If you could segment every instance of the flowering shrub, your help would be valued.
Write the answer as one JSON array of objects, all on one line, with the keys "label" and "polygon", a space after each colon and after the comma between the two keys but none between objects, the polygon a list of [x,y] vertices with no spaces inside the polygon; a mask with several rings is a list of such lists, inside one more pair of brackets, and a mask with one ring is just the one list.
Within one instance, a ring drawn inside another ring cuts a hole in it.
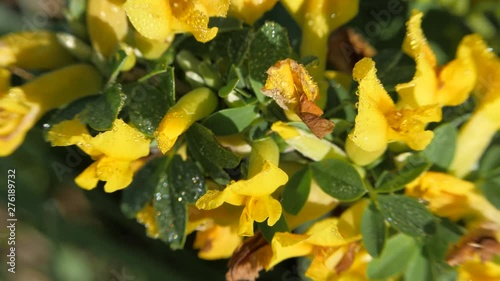
[{"label": "flowering shrub", "polygon": [[[496,44],[477,23],[469,23],[470,32],[447,34],[455,45],[445,47],[428,36],[425,4],[391,1],[303,0],[299,1],[207,0],[89,0],[77,10],[71,0],[62,29],[11,32],[0,37],[0,155],[9,161],[25,149],[24,140],[29,130],[42,130],[46,146],[75,148],[89,165],[81,165],[70,181],[85,190],[102,190],[120,201],[121,216],[141,223],[141,235],[163,241],[164,251],[196,249],[199,259],[228,259],[226,280],[252,280],[292,260],[304,267],[298,276],[317,280],[500,280],[500,146],[498,135],[500,124],[500,58],[488,42]],[[443,3],[459,18],[470,19],[465,10]],[[376,21],[363,21],[368,12]],[[52,166],[60,178],[61,166]],[[470,12],[475,8],[479,1],[471,1]]]}]

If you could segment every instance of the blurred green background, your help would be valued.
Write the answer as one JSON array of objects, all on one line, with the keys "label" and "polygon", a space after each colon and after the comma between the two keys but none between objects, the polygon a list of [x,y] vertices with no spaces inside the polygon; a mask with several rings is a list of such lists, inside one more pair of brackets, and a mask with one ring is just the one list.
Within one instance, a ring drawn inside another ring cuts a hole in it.
[{"label": "blurred green background", "polygon": [[[16,169],[16,215],[18,219],[16,231],[16,274],[7,273],[6,258],[5,254],[7,233],[6,227],[0,228],[2,266],[0,280],[29,281],[55,280],[68,281],[131,281],[154,280],[223,280],[227,267],[227,261],[205,261],[197,258],[197,253],[191,247],[194,235],[189,235],[185,251],[172,251],[164,243],[146,237],[143,226],[122,216],[119,206],[121,193],[105,194],[100,186],[92,191],[83,191],[72,182],[75,176],[92,162],[75,148],[67,147],[52,148],[43,140],[42,129],[45,120],[41,120],[28,135],[24,143],[12,156],[0,159],[0,203],[0,218],[6,225],[7,169]],[[389,49],[399,49],[404,36],[406,17],[412,8],[416,7],[426,12],[423,28],[439,58],[439,62],[443,63],[452,59],[459,41],[466,34],[473,32],[480,33],[497,53],[500,49],[500,1],[442,0],[399,1],[402,8],[401,13],[391,15],[389,19],[380,18],[390,1],[361,0],[359,15],[348,24],[367,36],[365,28],[372,20],[380,24],[380,32],[366,38],[379,51]],[[68,3],[64,0],[0,0],[0,35],[16,31],[44,29],[69,31],[65,19]],[[270,272],[261,274],[260,280],[301,280],[302,267],[292,260],[283,263]],[[289,28],[289,34],[293,44],[297,47],[301,32],[283,13],[283,8],[278,5],[264,17],[265,21],[274,19]],[[73,0],[70,8],[84,7],[85,0]]]}]

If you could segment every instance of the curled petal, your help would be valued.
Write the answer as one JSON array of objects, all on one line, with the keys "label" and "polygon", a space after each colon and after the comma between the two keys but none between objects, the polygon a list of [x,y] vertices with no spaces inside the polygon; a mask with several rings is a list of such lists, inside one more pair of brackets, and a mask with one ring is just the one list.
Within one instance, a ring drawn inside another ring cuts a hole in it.
[{"label": "curled petal", "polygon": [[206,42],[214,38],[217,34],[218,28],[214,27],[208,28],[209,18],[214,16],[225,17],[229,8],[229,0],[218,0],[214,1],[200,0],[196,1],[182,0],[171,0],[170,6],[171,6],[173,17],[173,30],[181,32],[191,32],[199,42]]},{"label": "curled petal", "polygon": [[202,87],[194,90],[188,93],[178,100],[176,104],[172,106],[162,120],[155,133],[159,148],[164,153],[168,152],[176,142],[177,138],[189,128],[194,122],[207,116],[216,109],[218,102],[218,98],[210,89]]},{"label": "curled petal", "polygon": [[241,195],[247,196],[258,197],[271,194],[279,187],[283,185],[288,181],[288,177],[286,173],[277,167],[270,163],[266,161],[263,166],[262,171],[253,177],[247,180],[240,180],[229,185],[226,189],[231,189],[235,193]]},{"label": "curled petal", "polygon": [[99,181],[99,179],[97,175],[97,167],[98,163],[94,162],[75,178],[75,183],[82,188],[88,190],[94,189],[97,185]]}]

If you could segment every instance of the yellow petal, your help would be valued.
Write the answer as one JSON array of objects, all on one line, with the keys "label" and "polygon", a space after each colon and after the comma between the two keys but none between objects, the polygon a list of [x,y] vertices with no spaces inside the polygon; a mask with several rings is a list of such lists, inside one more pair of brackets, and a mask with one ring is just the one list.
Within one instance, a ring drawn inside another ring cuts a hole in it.
[{"label": "yellow petal", "polygon": [[328,158],[345,158],[345,153],[340,148],[328,141],[318,138],[312,134],[307,133],[294,127],[280,121],[278,121],[272,125],[271,130],[279,134],[287,143],[304,156],[313,160],[318,161]]},{"label": "yellow petal", "polygon": [[190,127],[195,122],[209,115],[216,109],[218,102],[218,98],[210,89],[202,87],[191,91],[179,99],[175,105],[171,107],[166,115],[165,115],[155,133],[159,148],[164,154],[170,150],[175,143],[178,137]]},{"label": "yellow petal", "polygon": [[102,84],[102,78],[97,69],[90,65],[86,64],[74,64],[42,75],[25,84],[20,87],[25,94],[27,100],[40,106],[42,113],[68,103],[74,100],[87,95],[96,94],[101,90]]},{"label": "yellow petal", "polygon": [[197,209],[210,210],[216,208],[222,205],[225,201],[225,194],[223,191],[213,190],[207,190],[207,192],[201,197],[197,200],[196,205]]},{"label": "yellow petal", "polygon": [[67,50],[59,43],[55,33],[44,31],[34,31],[32,32],[27,32],[11,33],[0,38],[0,67],[17,66],[21,68],[46,70],[60,68],[76,61]]},{"label": "yellow petal", "polygon": [[313,251],[313,246],[305,242],[307,235],[301,235],[289,233],[276,232],[271,242],[273,255],[270,264],[265,268],[270,268],[274,266],[284,260],[295,257],[300,257],[310,255]]},{"label": "yellow petal", "polygon": [[4,68],[0,68],[0,95],[8,91],[11,85],[10,84],[11,78],[11,74],[9,70]]},{"label": "yellow petal", "polygon": [[231,2],[229,14],[233,16],[242,20],[246,23],[251,25],[257,20],[266,12],[272,9],[277,2],[277,0],[266,0],[262,1],[258,0],[232,0]]},{"label": "yellow petal", "polygon": [[111,157],[102,157],[97,161],[96,174],[99,179],[106,182],[104,188],[105,192],[110,193],[124,188],[128,186],[132,181],[133,177],[133,173],[131,167],[131,162],[126,160],[125,161],[116,159]]},{"label": "yellow petal", "polygon": [[34,103],[28,102],[22,90],[18,88],[14,88],[4,95],[0,94],[0,157],[10,155],[15,149],[21,145],[27,132],[35,123],[41,115],[39,105]]},{"label": "yellow petal", "polygon": [[217,27],[208,28],[209,18],[213,16],[225,17],[229,8],[229,0],[217,0],[213,1],[201,0],[196,1],[178,0],[171,0],[172,15],[174,16],[173,21],[173,29],[178,32],[191,32],[199,42],[206,42],[212,39],[216,36],[218,29]]},{"label": "yellow petal", "polygon": [[152,204],[148,203],[148,204],[136,214],[136,219],[137,221],[145,226],[147,235],[152,238],[156,238],[155,239],[159,237],[159,229],[158,225],[156,221],[156,212]]},{"label": "yellow petal", "polygon": [[162,41],[166,39],[170,35],[172,20],[172,13],[169,1],[163,0],[127,0],[123,6],[124,10],[125,10],[130,21],[137,31],[147,38]]},{"label": "yellow petal", "polygon": [[356,164],[360,166],[364,166],[372,163],[384,154],[387,146],[382,146],[377,150],[371,151],[367,151],[356,145],[352,139],[352,133],[347,138],[345,144],[345,150],[351,161]]},{"label": "yellow petal", "polygon": [[461,281],[478,280],[485,281],[492,281],[500,279],[500,265],[492,261],[480,261],[479,257],[474,260],[468,261],[457,268],[459,273],[458,280]]},{"label": "yellow petal", "polygon": [[356,240],[360,238],[361,232],[361,221],[362,215],[366,208],[368,204],[368,200],[360,200],[343,212],[339,219],[338,226],[339,231],[344,238],[348,239],[352,239]]},{"label": "yellow petal", "polygon": [[476,80],[476,74],[472,59],[468,58],[458,58],[445,65],[440,71],[439,76],[440,86],[437,91],[436,95],[438,104],[444,106],[456,106],[461,104],[466,101],[474,87]]},{"label": "yellow petal", "polygon": [[334,247],[344,245],[348,243],[348,240],[345,239],[339,231],[338,226],[338,219],[334,218],[329,218],[320,221],[314,224],[307,232],[310,236],[306,241],[312,244],[317,246],[328,247]]},{"label": "yellow petal", "polygon": [[411,148],[415,150],[424,150],[433,138],[433,132],[425,129],[426,125],[430,122],[436,122],[441,120],[441,108],[437,105],[421,106],[414,110],[410,109],[405,109],[388,113],[386,117],[389,125],[388,138],[389,141],[403,141]]},{"label": "yellow petal", "polygon": [[159,59],[163,53],[169,48],[174,38],[173,34],[169,35],[165,40],[156,40],[147,38],[143,36],[138,32],[135,32],[134,42],[137,49],[139,49],[144,58],[151,60]]},{"label": "yellow petal", "polygon": [[87,7],[87,27],[90,39],[95,50],[106,57],[108,57],[114,53],[117,49],[118,43],[123,41],[128,31],[128,24],[125,11],[122,6],[124,0],[89,0]]},{"label": "yellow petal", "polygon": [[231,226],[223,226],[215,225],[206,230],[197,232],[195,240],[193,246],[196,249],[201,249],[198,253],[198,257],[206,260],[225,259],[230,257],[239,245],[241,243],[242,239]]},{"label": "yellow petal", "polygon": [[309,101],[314,101],[319,93],[317,85],[308,74],[304,67],[293,60],[289,59],[285,59],[278,62],[267,70],[268,77],[262,91],[265,95],[272,98],[284,109],[295,111],[297,111],[302,96],[306,96]]},{"label": "yellow petal", "polygon": [[437,64],[435,55],[429,45],[421,27],[423,13],[417,10],[413,10],[411,16],[406,25],[407,27],[407,31],[406,36],[403,43],[403,51],[410,56],[416,59],[416,58],[421,57],[429,67],[429,69],[435,68]]},{"label": "yellow petal", "polygon": [[251,216],[247,207],[245,207],[241,213],[238,228],[238,234],[242,236],[253,236],[254,232],[253,227],[254,221]]},{"label": "yellow petal", "polygon": [[338,200],[327,194],[320,188],[313,179],[311,186],[309,194],[306,202],[299,213],[295,216],[289,214],[285,212],[285,217],[290,229],[294,229],[298,226],[304,223],[318,218],[324,215],[329,212],[339,204]]},{"label": "yellow petal", "polygon": [[269,137],[254,141],[252,144],[252,150],[249,159],[248,177],[250,178],[256,175],[262,171],[262,167],[264,166],[266,162],[275,166],[278,166],[279,162],[279,149],[273,139]]},{"label": "yellow petal", "polygon": [[395,108],[394,103],[381,84],[376,75],[375,63],[369,58],[364,58],[355,65],[353,72],[353,78],[359,82],[358,91],[359,98],[358,107],[358,114],[356,117],[354,130],[349,137],[354,143],[362,149],[368,151],[377,151],[384,150],[387,145],[388,139],[388,123],[384,115]]},{"label": "yellow petal", "polygon": [[227,187],[237,194],[247,196],[258,197],[271,194],[279,187],[283,185],[288,181],[288,177],[286,173],[277,167],[273,165],[266,161],[263,166],[262,171],[253,177],[247,180],[240,180],[231,184]]},{"label": "yellow petal", "polygon": [[59,123],[53,126],[50,130],[47,135],[47,141],[51,142],[52,146],[68,146],[77,144],[81,142],[82,143],[88,141],[84,138],[84,134],[85,135],[91,136],[86,126],[77,119],[71,120],[66,120]]},{"label": "yellow petal", "polygon": [[133,160],[149,155],[149,145],[150,141],[141,133],[127,124],[122,119],[116,119],[113,124],[113,128],[109,131],[104,132],[99,134],[90,141],[90,145],[110,157],[123,160]]},{"label": "yellow petal", "polygon": [[98,183],[99,179],[97,175],[97,167],[98,163],[94,162],[75,178],[75,183],[82,188],[88,190],[90,190],[96,187]]},{"label": "yellow petal", "polygon": [[464,181],[447,174],[435,172],[427,172],[406,186],[406,194],[413,197],[421,198],[427,201],[432,212],[440,216],[448,217],[453,220],[457,220],[473,213],[469,199],[474,191],[474,186],[471,182]]},{"label": "yellow petal", "polygon": [[248,208],[248,212],[253,220],[258,222],[262,222],[268,218],[268,225],[271,226],[275,224],[279,219],[282,212],[282,208],[280,202],[268,195],[264,196],[251,198],[246,205],[246,208]]}]

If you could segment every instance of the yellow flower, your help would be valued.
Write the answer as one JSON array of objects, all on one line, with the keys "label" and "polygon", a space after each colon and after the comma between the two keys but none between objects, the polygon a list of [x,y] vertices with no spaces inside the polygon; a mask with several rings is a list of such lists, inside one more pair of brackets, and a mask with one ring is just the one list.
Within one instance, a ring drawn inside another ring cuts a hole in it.
[{"label": "yellow flower", "polygon": [[406,194],[409,196],[420,198],[426,201],[431,211],[439,216],[446,217],[452,220],[457,220],[465,218],[486,220],[490,222],[500,223],[500,211],[490,204],[485,197],[477,192],[474,184],[460,179],[448,174],[436,172],[427,172],[406,186]]},{"label": "yellow flower", "polygon": [[293,60],[289,59],[278,61],[278,62],[267,70],[268,77],[262,91],[265,95],[270,97],[275,100],[280,107],[286,110],[288,114],[295,113],[309,128],[319,139],[332,132],[334,126],[333,122],[319,117],[324,113],[314,102],[320,93],[317,85],[309,75],[304,67]]},{"label": "yellow flower", "polygon": [[229,0],[218,0],[214,1],[200,0],[189,1],[187,0],[127,0],[123,6],[132,25],[146,38],[163,41],[172,33],[185,32],[191,32],[199,42],[206,42],[214,38],[217,35],[218,27],[208,28],[209,17],[225,17],[229,7]]},{"label": "yellow flower", "polygon": [[[366,265],[369,260],[369,255],[363,250],[361,250],[357,242],[361,240],[360,223],[362,214],[368,202],[363,200],[357,203],[344,212],[339,218],[327,218],[313,224],[306,233],[302,234],[284,233],[276,233],[272,241],[272,258],[265,268],[268,270],[283,260],[294,257],[308,256],[313,258],[311,264],[305,274],[308,277],[314,280],[341,280],[342,275],[364,276]],[[354,254],[354,259],[348,257]]]},{"label": "yellow flower", "polygon": [[225,204],[219,208],[211,210],[199,210],[193,206],[188,206],[188,223],[186,231],[188,234],[196,230],[196,238],[192,247],[199,250],[198,257],[208,260],[221,259],[229,258],[244,239],[238,233],[239,212],[241,212],[241,207]]},{"label": "yellow flower", "polygon": [[468,98],[476,79],[476,74],[473,61],[469,54],[465,52],[457,52],[457,58],[440,69],[437,66],[436,58],[425,37],[421,28],[421,23],[423,15],[421,12],[414,10],[407,24],[407,32],[403,46],[403,51],[414,59],[416,63],[416,72],[412,81],[402,84],[397,85],[396,89],[401,99],[399,103],[402,106],[406,105],[412,108],[416,108],[427,105],[454,106],[461,104]]},{"label": "yellow flower", "polygon": [[477,280],[480,281],[493,281],[500,280],[500,265],[498,262],[490,261],[481,261],[478,256],[474,259],[466,262],[462,264],[458,267],[458,279],[456,280],[463,281]]},{"label": "yellow flower", "polygon": [[229,9],[229,13],[233,16],[242,20],[246,23],[251,25],[261,17],[266,12],[272,9],[279,0],[232,0]]},{"label": "yellow flower", "polygon": [[218,100],[217,95],[207,88],[202,87],[191,91],[180,98],[174,106],[172,106],[162,120],[154,134],[158,142],[158,146],[164,154],[170,150],[175,143],[178,137],[183,133],[195,122],[211,114],[217,108]]},{"label": "yellow flower", "polygon": [[473,58],[476,70],[478,74],[475,86],[475,93],[479,100],[477,107],[468,121],[461,128],[458,136],[455,156],[450,168],[453,173],[459,177],[463,177],[473,169],[475,169],[478,161],[488,146],[496,132],[500,129],[500,88],[500,60],[478,35],[469,35],[464,38],[458,52],[465,53]]},{"label": "yellow flower", "polygon": [[282,0],[281,2],[289,12],[302,29],[302,40],[300,52],[302,57],[309,56],[316,56],[319,60],[319,65],[310,70],[312,77],[319,83],[319,87],[322,94],[321,98],[318,102],[321,108],[326,104],[326,91],[327,85],[323,78],[326,65],[327,47],[328,38],[331,32],[350,20],[358,13],[359,0]]},{"label": "yellow flower", "polygon": [[26,69],[48,70],[63,67],[75,62],[75,60],[67,50],[59,43],[55,33],[44,31],[34,31],[32,32],[27,32],[11,33],[4,36],[0,37],[0,67],[6,67],[15,66]]},{"label": "yellow flower", "polygon": [[288,181],[288,177],[286,173],[277,167],[279,159],[279,151],[276,145],[272,139],[269,138],[253,142],[248,175],[248,179],[230,183],[223,191],[215,190],[210,190],[196,202],[196,206],[200,209],[207,210],[218,208],[225,202],[232,205],[239,206],[244,206],[240,219],[238,233],[244,236],[253,236],[253,226],[254,221],[262,222],[267,219],[267,223],[270,227],[275,224],[281,216],[282,210],[281,204],[275,199],[271,195],[277,188],[283,185]]},{"label": "yellow flower", "polygon": [[9,88],[10,73],[2,68],[0,77],[2,89],[0,89],[0,156],[6,156],[11,154],[23,141],[27,132],[39,119],[42,115],[51,110],[80,97],[96,93],[101,89],[102,79],[99,73],[94,67],[84,64],[77,64],[47,73],[21,86],[17,87]]},{"label": "yellow flower", "polygon": [[328,158],[334,158],[345,159],[346,156],[344,151],[332,143],[323,139],[319,139],[314,135],[277,120],[271,127],[271,130],[279,134],[286,142],[289,145],[306,157],[307,157],[315,161],[319,161]]},{"label": "yellow flower", "polygon": [[358,165],[365,165],[374,161],[386,150],[388,142],[397,141],[401,141],[407,144],[411,148],[415,150],[423,150],[429,144],[433,137],[433,132],[424,130],[426,126],[429,122],[441,120],[441,109],[436,105],[429,105],[420,107],[413,109],[404,108],[398,110],[393,101],[381,84],[376,75],[375,63],[369,58],[364,58],[356,64],[353,73],[354,79],[358,81],[359,85],[358,90],[359,99],[358,106],[358,115],[356,116],[354,129],[346,141],[346,151],[350,158]]},{"label": "yellow flower", "polygon": [[150,141],[141,133],[128,125],[120,119],[116,119],[111,130],[100,133],[96,136],[92,137],[85,126],[76,120],[64,121],[56,125],[49,131],[48,140],[55,146],[63,146],[76,145],[96,161],[85,169],[80,175],[76,177],[75,182],[83,189],[90,190],[96,187],[99,180],[106,181],[104,188],[105,192],[113,192],[126,187],[132,182],[134,170],[134,161],[149,154],[149,147]]}]

